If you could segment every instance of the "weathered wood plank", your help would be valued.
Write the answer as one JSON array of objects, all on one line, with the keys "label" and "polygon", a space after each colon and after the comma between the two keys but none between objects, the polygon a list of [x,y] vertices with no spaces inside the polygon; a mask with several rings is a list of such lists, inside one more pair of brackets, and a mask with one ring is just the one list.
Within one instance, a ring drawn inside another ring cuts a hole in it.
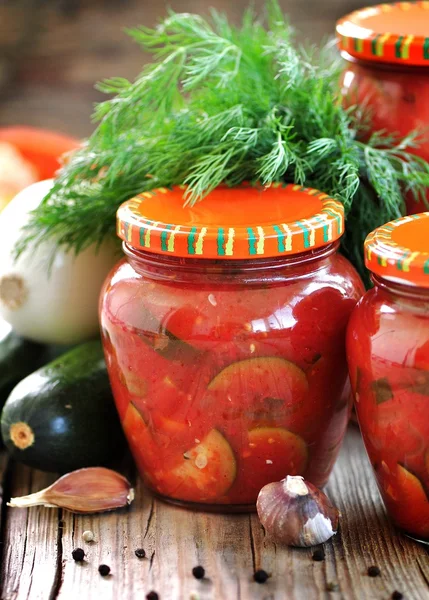
[{"label": "weathered wood plank", "polygon": [[[2,537],[3,544],[2,577],[1,600],[49,600],[56,597],[57,578],[60,571],[61,542],[58,529],[59,511],[55,509],[40,508],[36,507],[26,510],[7,509],[7,517]],[[38,490],[49,485],[53,479],[52,475],[48,475],[20,466],[14,469],[10,489],[11,495],[16,496],[24,495]]]},{"label": "weathered wood plank", "polygon": [[[429,567],[425,548],[402,536],[392,528],[385,516],[357,429],[351,428],[328,489],[329,494],[343,513],[341,532],[332,542],[325,545],[326,561],[312,562],[312,551],[278,547],[267,538],[255,515],[218,515],[190,512],[155,500],[138,481],[136,501],[129,509],[99,516],[80,516],[65,512],[62,518],[62,529],[58,530],[58,511],[49,509],[7,510],[6,535],[9,544],[4,565],[3,600],[48,598],[46,591],[51,589],[51,598],[67,600],[71,597],[131,600],[156,590],[163,600],[189,599],[212,600],[216,599],[271,600],[287,598],[291,600],[341,598],[345,600],[367,600],[389,598],[394,590],[401,591],[407,599],[420,600],[429,598]],[[48,483],[49,477],[33,472],[33,486],[30,481],[31,472],[20,467],[16,472],[13,490],[22,494]],[[253,582],[253,571],[262,567],[272,575],[265,585]],[[83,547],[87,555],[84,564],[76,564],[70,555],[74,547]],[[206,568],[207,579],[199,582],[193,578],[191,571],[199,563]],[[371,579],[367,574],[367,567],[374,564],[381,568],[381,577]],[[97,571],[101,562],[111,566],[111,575],[103,579]],[[94,532],[96,541],[87,545],[81,535],[87,528]],[[136,558],[134,551],[142,546],[148,555],[144,560]],[[329,584],[338,584],[339,593],[328,592]]]},{"label": "weathered wood plank", "polygon": [[8,475],[10,474],[10,470],[8,468],[9,462],[9,458],[4,450],[0,450],[0,568],[1,568],[3,552],[4,549],[2,533],[6,520],[5,506],[6,498],[9,492],[8,487]]}]

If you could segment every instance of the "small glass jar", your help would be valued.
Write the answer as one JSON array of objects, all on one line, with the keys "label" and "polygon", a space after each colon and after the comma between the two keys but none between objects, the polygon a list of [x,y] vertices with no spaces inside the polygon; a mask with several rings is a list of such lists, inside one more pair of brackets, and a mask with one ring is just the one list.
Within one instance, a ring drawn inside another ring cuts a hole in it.
[{"label": "small glass jar", "polygon": [[326,483],[336,458],[348,420],[350,403],[341,398],[346,379],[345,333],[349,315],[363,291],[362,284],[352,265],[337,252],[344,226],[342,204],[317,191],[290,185],[263,190],[249,187],[216,189],[197,205],[183,207],[183,189],[160,190],[125,203],[118,211],[118,234],[124,241],[125,258],[110,274],[101,296],[101,327],[110,378],[120,418],[141,475],[149,487],[160,496],[171,501],[214,510],[253,510],[259,490],[266,484],[299,473],[320,487]]},{"label": "small glass jar", "polygon": [[[337,22],[337,32],[338,42],[342,55],[347,62],[342,78],[342,91],[347,105],[359,105],[370,110],[371,126],[372,131],[384,130],[403,137],[415,130],[422,132],[422,138],[416,153],[429,162],[429,141],[425,132],[429,126],[429,36],[429,2],[399,2],[391,4],[384,4],[355,11]],[[416,201],[412,195],[407,196],[407,209],[409,214],[427,210],[427,204],[420,201]]]},{"label": "small glass jar", "polygon": [[369,235],[365,243],[366,263],[373,275],[374,288],[367,292],[354,310],[348,327],[347,348],[350,375],[358,418],[364,441],[386,508],[394,523],[408,535],[421,541],[429,542],[429,229],[429,213],[422,213],[413,217],[404,217],[379,228]]}]

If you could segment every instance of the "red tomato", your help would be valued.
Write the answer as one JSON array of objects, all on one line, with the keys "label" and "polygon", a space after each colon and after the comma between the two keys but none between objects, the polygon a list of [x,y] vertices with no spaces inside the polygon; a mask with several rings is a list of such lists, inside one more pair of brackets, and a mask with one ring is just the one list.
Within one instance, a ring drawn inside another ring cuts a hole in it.
[{"label": "red tomato", "polygon": [[206,437],[180,456],[180,461],[178,465],[167,472],[164,468],[162,473],[158,472],[155,473],[156,488],[161,494],[181,500],[186,500],[194,502],[206,502],[212,500],[221,501],[235,480],[236,474],[236,463],[234,454],[227,441],[219,431],[212,429]]},{"label": "red tomato", "polygon": [[395,470],[383,481],[382,488],[383,498],[389,512],[396,524],[406,532],[421,539],[429,539],[429,502],[428,497],[419,479],[413,474],[402,466],[398,464]]},{"label": "red tomato", "polygon": [[170,283],[152,283],[148,287],[144,300],[144,306],[158,321],[163,329],[169,331],[176,337],[183,340],[201,350],[208,350],[218,342],[237,341],[257,337],[262,334],[268,337],[278,329],[284,330],[290,317],[290,310],[287,306],[287,294],[283,288],[276,287],[269,289],[264,288],[250,289],[238,289],[230,285],[215,291],[206,288],[190,290]]},{"label": "red tomato", "polygon": [[303,439],[283,428],[269,427],[259,427],[248,432],[248,437],[241,449],[239,473],[234,488],[230,490],[232,498],[236,489],[243,503],[254,503],[260,491],[266,484],[284,479],[288,475],[300,475],[304,473],[308,462],[308,449]]},{"label": "red tomato", "polygon": [[127,440],[139,470],[142,475],[150,474],[153,470],[157,469],[159,460],[159,451],[152,437],[146,424],[138,410],[130,403],[123,418],[122,424]]},{"label": "red tomato", "polygon": [[41,180],[51,178],[60,167],[60,158],[65,153],[75,149],[79,146],[79,141],[74,138],[47,130],[25,126],[14,126],[12,127],[0,128],[0,142],[4,142],[10,144],[16,148],[24,158],[30,162],[37,170],[39,179]]}]

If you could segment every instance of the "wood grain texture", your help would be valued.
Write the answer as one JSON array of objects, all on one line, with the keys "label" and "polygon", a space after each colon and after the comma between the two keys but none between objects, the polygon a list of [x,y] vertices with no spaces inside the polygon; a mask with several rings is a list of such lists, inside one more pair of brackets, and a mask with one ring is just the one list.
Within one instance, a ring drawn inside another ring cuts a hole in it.
[{"label": "wood grain texture", "polygon": [[[3,544],[2,563],[2,589],[0,598],[4,599],[23,600],[29,598],[36,600],[47,600],[55,597],[57,562],[60,554],[61,538],[59,526],[59,511],[55,509],[37,508],[28,510],[18,510],[6,509],[6,519],[3,526],[2,537]],[[28,494],[48,486],[54,480],[53,476],[31,470],[25,467],[19,467],[10,471],[10,479],[7,488],[11,496],[18,496]]]},{"label": "wood grain texture", "polygon": [[[351,427],[327,492],[342,512],[341,531],[332,542],[325,544],[326,558],[322,563],[312,561],[312,549],[291,549],[278,546],[267,538],[255,515],[218,515],[192,512],[165,504],[153,498],[137,480],[136,499],[131,507],[114,513],[97,516],[81,516],[46,508],[7,509],[3,537],[4,545],[1,600],[77,599],[130,600],[143,597],[153,589],[159,593],[161,600],[281,600],[324,599],[365,600],[388,600],[394,590],[401,591],[407,600],[427,600],[429,596],[429,564],[426,549],[395,531],[387,521],[357,429]],[[14,470],[10,488],[13,494],[25,494],[49,484],[52,477],[18,466]],[[253,572],[261,567],[272,575],[266,584],[261,585],[253,581]],[[74,547],[84,547],[87,559],[81,564],[73,562],[71,554]],[[192,568],[199,564],[206,568],[207,578],[201,582],[192,577]],[[95,542],[85,544],[81,534],[88,528],[95,533]],[[367,575],[367,568],[372,565],[380,566],[381,576],[373,579]],[[103,563],[111,566],[111,575],[105,578],[99,575],[98,566]],[[137,548],[145,548],[146,558],[138,559],[134,553]],[[335,584],[339,586],[337,593],[327,590]]]},{"label": "wood grain texture", "polygon": [[[75,3],[80,9],[72,15],[54,8],[61,4],[52,0],[11,0],[4,3],[0,0],[0,126],[19,123],[57,129],[79,137],[89,135],[93,128],[90,117],[94,102],[102,100],[104,96],[94,90],[94,83],[108,77],[119,76],[133,79],[139,72],[143,63],[147,58],[136,44],[125,35],[124,28],[143,24],[152,27],[166,12],[167,6],[178,12],[193,12],[207,14],[210,6],[227,13],[231,20],[238,22],[250,0],[163,0],[159,2],[144,2],[140,0],[104,1],[88,0]],[[314,43],[334,33],[335,22],[338,17],[359,6],[359,0],[306,0],[280,0],[281,5],[299,32]],[[255,0],[251,3],[259,10],[263,7],[265,0]],[[366,4],[376,3],[378,0],[366,0]]]}]

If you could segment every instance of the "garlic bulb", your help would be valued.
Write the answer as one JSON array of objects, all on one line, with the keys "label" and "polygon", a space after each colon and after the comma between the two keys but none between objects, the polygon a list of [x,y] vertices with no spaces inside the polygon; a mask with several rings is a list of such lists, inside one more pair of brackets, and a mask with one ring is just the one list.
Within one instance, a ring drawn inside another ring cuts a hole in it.
[{"label": "garlic bulb", "polygon": [[[29,222],[30,212],[38,206],[51,188],[54,180],[46,180],[32,185],[20,192],[6,207],[0,214],[0,316],[11,325],[17,333],[31,340],[44,343],[63,344],[75,344],[95,336],[98,331],[98,300],[101,287],[108,272],[117,260],[117,248],[111,241],[105,244],[96,252],[95,247],[91,247],[77,255],[58,247],[50,240],[29,248],[15,262],[14,251],[23,234],[23,227]],[[55,256],[50,272],[48,272],[49,259],[55,252]]]},{"label": "garlic bulb", "polygon": [[339,511],[331,503],[324,493],[300,476],[288,476],[284,480],[266,485],[260,492],[257,501],[257,509],[259,518],[266,531],[274,540],[291,546],[306,547],[323,543],[329,539],[338,531]]}]

